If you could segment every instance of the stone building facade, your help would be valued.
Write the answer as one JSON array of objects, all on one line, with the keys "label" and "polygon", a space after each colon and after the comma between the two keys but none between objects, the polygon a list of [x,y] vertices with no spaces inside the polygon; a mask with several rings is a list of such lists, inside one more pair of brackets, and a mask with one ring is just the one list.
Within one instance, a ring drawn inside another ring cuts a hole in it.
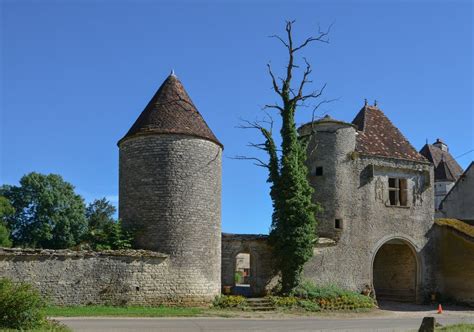
[{"label": "stone building facade", "polygon": [[[98,252],[57,250],[0,249],[0,275],[31,283],[58,305],[91,304],[119,304],[148,305],[169,304],[192,305],[210,303],[221,290],[236,286],[237,259],[240,253],[249,255],[249,295],[260,296],[267,294],[278,282],[278,275],[274,269],[272,252],[265,235],[221,234],[221,163],[223,146],[209,128],[177,78],[172,74],[164,82],[127,133],[119,142],[119,214],[124,226],[133,233],[137,250]],[[463,276],[471,280],[474,273],[472,264],[462,264],[474,254],[474,226],[457,220],[434,221],[435,168],[432,161],[419,154],[378,107],[365,104],[351,124],[326,117],[299,127],[299,134],[308,138],[307,162],[310,182],[315,189],[314,200],[322,206],[323,212],[317,215],[319,240],[314,247],[314,257],[304,266],[304,277],[318,284],[335,284],[357,292],[371,287],[378,299],[421,302],[437,293],[474,303],[474,283],[461,283],[456,269],[464,266]],[[458,182],[442,204],[453,211],[457,209],[459,191],[472,188],[472,164],[462,182]]]},{"label": "stone building facade", "polygon": [[432,244],[427,236],[433,223],[433,169],[430,163],[416,151],[378,107],[365,105],[350,124],[328,118],[301,126],[300,134],[310,137],[308,149],[308,163],[310,182],[315,188],[314,200],[320,203],[324,211],[318,217],[318,231],[320,236],[335,240],[336,245],[318,251],[304,269],[306,277],[320,284],[334,283],[349,289],[360,290],[367,286],[373,288],[378,298],[408,301],[422,301],[430,291],[433,263],[430,255]]},{"label": "stone building facade", "polygon": [[474,162],[471,162],[464,173],[460,176],[454,186],[450,190],[441,202],[438,211],[438,215],[443,218],[448,218],[457,219],[474,226]]}]

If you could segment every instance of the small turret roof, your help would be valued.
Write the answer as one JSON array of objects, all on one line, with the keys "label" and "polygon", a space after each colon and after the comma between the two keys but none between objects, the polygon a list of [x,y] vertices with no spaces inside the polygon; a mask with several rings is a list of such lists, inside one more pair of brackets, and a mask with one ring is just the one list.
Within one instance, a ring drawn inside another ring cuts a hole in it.
[{"label": "small turret roof", "polygon": [[[456,181],[463,172],[462,168],[448,151],[444,151],[438,147],[433,144],[426,144],[420,151],[421,154],[426,157],[429,161],[433,163],[435,168],[435,180],[444,181],[442,180]],[[440,166],[441,162],[443,164]]]},{"label": "small turret roof", "polygon": [[180,81],[173,72],[162,84],[128,132],[118,143],[118,145],[128,138],[140,135],[161,134],[179,134],[192,136],[202,138],[213,142],[223,147],[211,130],[193,103]]},{"label": "small turret roof", "polygon": [[352,122],[358,129],[358,134],[356,142],[356,150],[365,154],[393,158],[405,159],[414,161],[427,162],[427,160],[415,150],[415,149],[403,135],[400,131],[386,116],[377,106],[364,105]]}]

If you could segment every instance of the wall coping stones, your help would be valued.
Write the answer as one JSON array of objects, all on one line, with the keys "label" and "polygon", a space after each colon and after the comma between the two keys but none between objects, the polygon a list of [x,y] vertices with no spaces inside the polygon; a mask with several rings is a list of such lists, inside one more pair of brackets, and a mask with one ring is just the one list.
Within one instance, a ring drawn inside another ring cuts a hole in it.
[{"label": "wall coping stones", "polygon": [[169,256],[162,253],[146,250],[122,249],[124,250],[104,250],[100,251],[84,250],[58,249],[60,250],[49,249],[16,248],[4,248],[0,247],[0,256],[39,256],[62,257],[96,257],[103,256],[108,257],[113,256],[124,257],[147,258],[166,258]]},{"label": "wall coping stones", "polygon": [[435,224],[439,226],[446,226],[456,230],[457,231],[465,235],[466,235],[472,239],[474,239],[474,226],[468,224],[460,220],[449,218],[437,218],[439,219],[435,219]]},{"label": "wall coping stones", "polygon": [[222,237],[223,239],[240,240],[265,240],[265,242],[268,238],[268,235],[262,234],[240,234],[226,233],[222,233]]}]

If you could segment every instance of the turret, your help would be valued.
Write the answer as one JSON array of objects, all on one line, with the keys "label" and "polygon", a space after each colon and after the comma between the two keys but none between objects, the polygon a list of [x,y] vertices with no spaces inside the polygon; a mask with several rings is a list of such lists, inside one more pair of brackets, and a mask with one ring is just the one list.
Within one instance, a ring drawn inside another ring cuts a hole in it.
[{"label": "turret", "polygon": [[350,176],[351,169],[348,165],[351,161],[351,157],[355,150],[356,138],[356,131],[354,125],[333,119],[327,116],[320,120],[306,124],[299,128],[300,136],[308,138],[309,140],[307,151],[307,164],[309,172],[309,177],[311,185],[315,188],[314,200],[322,206],[323,210],[318,219],[319,223],[318,228],[318,232],[320,236],[325,237],[338,238],[344,226],[344,222],[348,219],[345,212],[346,208],[342,205],[349,200],[344,197],[350,194]]},{"label": "turret", "polygon": [[199,298],[210,300],[220,292],[221,272],[221,160],[223,147],[207,125],[188,95],[179,79],[172,73],[164,82],[127,133],[118,143],[119,149],[119,215],[125,228],[131,230],[134,236],[135,247],[157,251],[170,255],[170,268],[176,270],[176,279],[180,286],[176,288],[176,298],[181,296],[185,299]]}]

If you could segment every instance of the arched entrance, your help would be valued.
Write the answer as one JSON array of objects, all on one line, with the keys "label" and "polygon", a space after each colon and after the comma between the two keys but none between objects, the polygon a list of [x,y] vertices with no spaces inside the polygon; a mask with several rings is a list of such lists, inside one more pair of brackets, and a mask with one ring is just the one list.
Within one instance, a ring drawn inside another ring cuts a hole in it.
[{"label": "arched entrance", "polygon": [[373,261],[373,281],[374,289],[377,300],[382,300],[402,302],[416,302],[418,264],[415,250],[406,240],[398,239],[391,239],[378,248]]}]

